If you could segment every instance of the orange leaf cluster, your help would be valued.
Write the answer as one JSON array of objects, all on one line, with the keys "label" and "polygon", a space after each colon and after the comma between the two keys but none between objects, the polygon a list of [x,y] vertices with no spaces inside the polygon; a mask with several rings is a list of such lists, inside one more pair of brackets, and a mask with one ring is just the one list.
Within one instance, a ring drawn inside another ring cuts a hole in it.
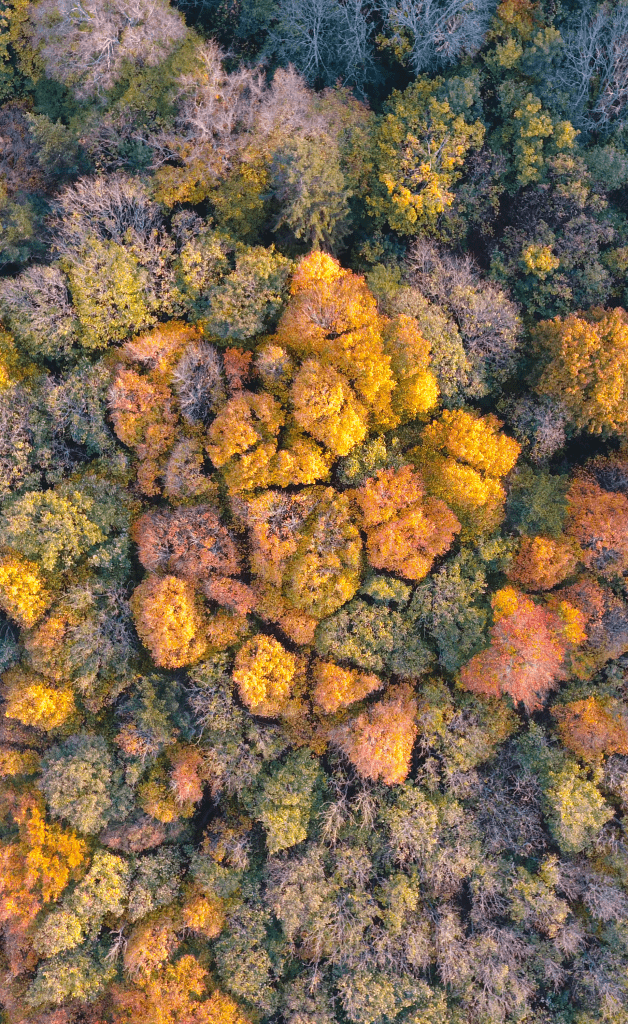
[{"label": "orange leaf cluster", "polygon": [[367,534],[367,553],[370,564],[377,568],[386,569],[413,580],[422,579],[429,571],[435,558],[448,550],[460,528],[460,523],[444,502],[437,498],[423,498],[423,478],[408,465],[398,469],[380,470],[375,477],[369,478],[354,495],[362,513],[363,521]]},{"label": "orange leaf cluster", "polygon": [[534,603],[511,588],[506,588],[493,596],[494,624],[491,630],[491,644],[487,649],[474,656],[460,671],[461,686],[474,693],[489,696],[510,695],[515,703],[522,702],[529,712],[542,707],[545,697],[565,675],[563,664],[569,641],[564,634],[564,625],[559,614]]},{"label": "orange leaf cluster", "polygon": [[329,732],[331,741],[342,750],[362,777],[374,780],[380,779],[389,786],[404,782],[410,770],[412,752],[417,733],[416,715],[417,703],[412,689],[408,684],[389,688],[386,697],[345,724]]},{"label": "orange leaf cluster", "polygon": [[573,544],[563,540],[554,540],[550,538],[539,536],[532,538],[526,536],[522,538],[517,556],[508,573],[508,578],[524,589],[532,591],[543,591],[551,589],[563,581],[575,571],[578,561]]},{"label": "orange leaf cluster", "polygon": [[204,504],[188,508],[179,508],[171,512],[149,512],[142,515],[133,526],[132,535],[138,546],[138,555],[143,566],[151,572],[162,572],[177,575],[190,580],[204,579],[213,574],[223,577],[235,576],[242,570],[237,547],[230,533],[221,522],[218,512],[213,506]]},{"label": "orange leaf cluster", "polygon": [[382,688],[384,684],[382,680],[374,674],[364,672],[354,669],[345,669],[335,663],[317,660],[314,665],[312,672],[315,685],[312,695],[314,702],[322,708],[328,714],[362,699],[368,695]]},{"label": "orange leaf cluster", "polygon": [[628,499],[624,494],[605,491],[593,480],[584,475],[574,481],[567,494],[568,510],[566,532],[581,545],[583,560],[588,567],[609,578],[628,571]]},{"label": "orange leaf cluster", "polygon": [[604,704],[594,697],[590,697],[552,708],[552,713],[558,724],[558,731],[562,744],[583,759],[616,753],[628,755],[628,718],[623,707]]}]

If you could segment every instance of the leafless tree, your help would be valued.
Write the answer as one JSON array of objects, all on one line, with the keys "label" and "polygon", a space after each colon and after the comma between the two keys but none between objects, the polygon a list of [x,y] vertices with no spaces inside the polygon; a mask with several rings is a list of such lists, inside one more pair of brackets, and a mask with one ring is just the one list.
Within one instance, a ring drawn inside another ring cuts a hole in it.
[{"label": "leafless tree", "polygon": [[56,266],[32,266],[23,271],[17,278],[5,278],[0,285],[0,304],[11,328],[32,354],[54,355],[58,358],[69,350],[74,340],[78,326],[72,305],[65,276]]},{"label": "leafless tree", "polygon": [[175,368],[173,375],[173,379],[182,413],[187,420],[193,424],[206,422],[209,417],[225,399],[222,371],[222,360],[216,349],[212,346],[206,344],[189,346]]},{"label": "leafless tree", "polygon": [[118,174],[82,178],[75,184],[64,189],[55,201],[53,217],[51,223],[57,251],[72,257],[81,251],[90,238],[122,244],[133,244],[146,247],[158,232],[162,224],[162,218],[158,206],[150,200],[145,188],[139,180],[123,173]]},{"label": "leafless tree", "polygon": [[188,31],[182,16],[165,0],[40,0],[32,7],[30,29],[34,46],[38,47],[48,76],[73,86],[78,97],[87,98],[110,89],[115,83],[125,62],[153,66],[164,60],[185,37]]},{"label": "leafless tree", "polygon": [[277,24],[270,37],[268,46],[281,61],[292,62],[308,82],[322,81],[325,85],[333,85],[338,79],[348,86],[355,86],[361,92],[366,82],[375,72],[373,49],[374,24],[372,18],[374,7],[372,0],[281,0],[277,6]]},{"label": "leafless tree", "polygon": [[254,125],[265,86],[264,76],[260,69],[249,69],[243,66],[230,74],[224,68],[224,53],[212,39],[199,46],[196,55],[196,67],[179,78],[175,102],[178,111],[173,130],[144,140],[153,149],[155,167],[175,157],[188,162],[203,156],[207,170],[219,175],[227,169]]},{"label": "leafless tree", "polygon": [[579,8],[563,34],[564,45],[562,61],[557,72],[557,83],[564,91],[572,112],[571,118],[576,126],[582,129],[604,132],[624,124],[628,89],[628,3],[604,3],[599,6],[591,1]]},{"label": "leafless tree", "polygon": [[405,49],[409,37],[411,41],[409,61],[413,71],[417,74],[454,63],[465,54],[474,54],[481,46],[496,6],[495,0],[381,0],[380,9],[387,23],[387,35],[393,44]]},{"label": "leafless tree", "polygon": [[512,373],[518,357],[521,326],[517,308],[504,292],[489,281],[483,280],[471,257],[461,257],[440,248],[425,238],[419,238],[413,245],[408,258],[408,267],[412,284],[418,287],[426,297],[450,310],[459,329],[467,352],[478,375],[497,382],[502,381]]}]

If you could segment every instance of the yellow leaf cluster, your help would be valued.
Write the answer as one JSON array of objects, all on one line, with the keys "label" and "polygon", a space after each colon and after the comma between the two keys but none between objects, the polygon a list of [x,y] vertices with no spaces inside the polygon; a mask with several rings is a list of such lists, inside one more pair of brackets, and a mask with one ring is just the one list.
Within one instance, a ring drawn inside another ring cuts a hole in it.
[{"label": "yellow leaf cluster", "polygon": [[56,729],[63,725],[76,711],[73,691],[68,688],[58,688],[48,685],[44,679],[12,668],[3,678],[6,701],[5,716],[17,720],[25,725],[49,731]]},{"label": "yellow leaf cluster", "polygon": [[628,315],[623,309],[593,310],[588,315],[576,314],[540,323],[534,333],[539,354],[547,361],[537,389],[539,393],[554,397],[565,406],[575,426],[594,434],[610,431],[626,434],[628,430]]},{"label": "yellow leaf cluster", "polygon": [[143,643],[148,647],[156,664],[166,668],[177,668],[197,662],[207,652],[207,625],[197,596],[191,583],[174,576],[168,575],[163,577],[149,576],[136,589],[130,600],[130,604],[138,634]]},{"label": "yellow leaf cluster", "polygon": [[375,675],[354,669],[346,669],[332,662],[317,660],[314,665],[313,670],[314,687],[312,695],[314,702],[329,714],[362,699],[371,693],[380,689],[383,685],[383,681]]},{"label": "yellow leaf cluster", "polygon": [[20,627],[32,627],[42,615],[51,602],[52,598],[46,587],[38,566],[34,563],[12,552],[7,552],[0,557],[0,606]]},{"label": "yellow leaf cluster", "polygon": [[513,468],[520,452],[520,446],[515,440],[500,433],[501,423],[494,415],[481,416],[461,410],[445,410],[439,420],[435,421],[424,430],[420,446],[411,452],[414,460],[422,472],[429,492],[444,501],[454,512],[462,525],[461,536],[465,539],[495,529],[503,518],[506,493],[499,479]]},{"label": "yellow leaf cluster", "polygon": [[296,668],[296,663],[293,655],[271,636],[259,635],[246,642],[236,656],[233,678],[243,702],[253,713],[265,717],[272,717],[280,713],[289,699]]}]

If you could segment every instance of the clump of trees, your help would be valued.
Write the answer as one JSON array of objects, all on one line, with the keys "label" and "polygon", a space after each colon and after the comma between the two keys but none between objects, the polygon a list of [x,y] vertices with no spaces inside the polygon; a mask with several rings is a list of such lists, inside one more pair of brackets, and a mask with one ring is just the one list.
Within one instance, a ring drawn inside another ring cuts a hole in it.
[{"label": "clump of trees", "polygon": [[7,4],[0,25],[0,929],[0,1013],[7,1024],[462,1024],[627,1024],[628,605],[627,303],[624,5],[477,1],[217,0],[20,1]]}]

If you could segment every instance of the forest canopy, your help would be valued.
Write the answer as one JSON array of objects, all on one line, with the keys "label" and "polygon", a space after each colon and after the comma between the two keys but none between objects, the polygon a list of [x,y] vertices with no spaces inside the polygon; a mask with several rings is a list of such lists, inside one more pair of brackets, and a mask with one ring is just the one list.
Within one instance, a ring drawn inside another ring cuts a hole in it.
[{"label": "forest canopy", "polygon": [[0,22],[0,1024],[628,1024],[628,5],[619,0],[81,0],[4,0]]}]

